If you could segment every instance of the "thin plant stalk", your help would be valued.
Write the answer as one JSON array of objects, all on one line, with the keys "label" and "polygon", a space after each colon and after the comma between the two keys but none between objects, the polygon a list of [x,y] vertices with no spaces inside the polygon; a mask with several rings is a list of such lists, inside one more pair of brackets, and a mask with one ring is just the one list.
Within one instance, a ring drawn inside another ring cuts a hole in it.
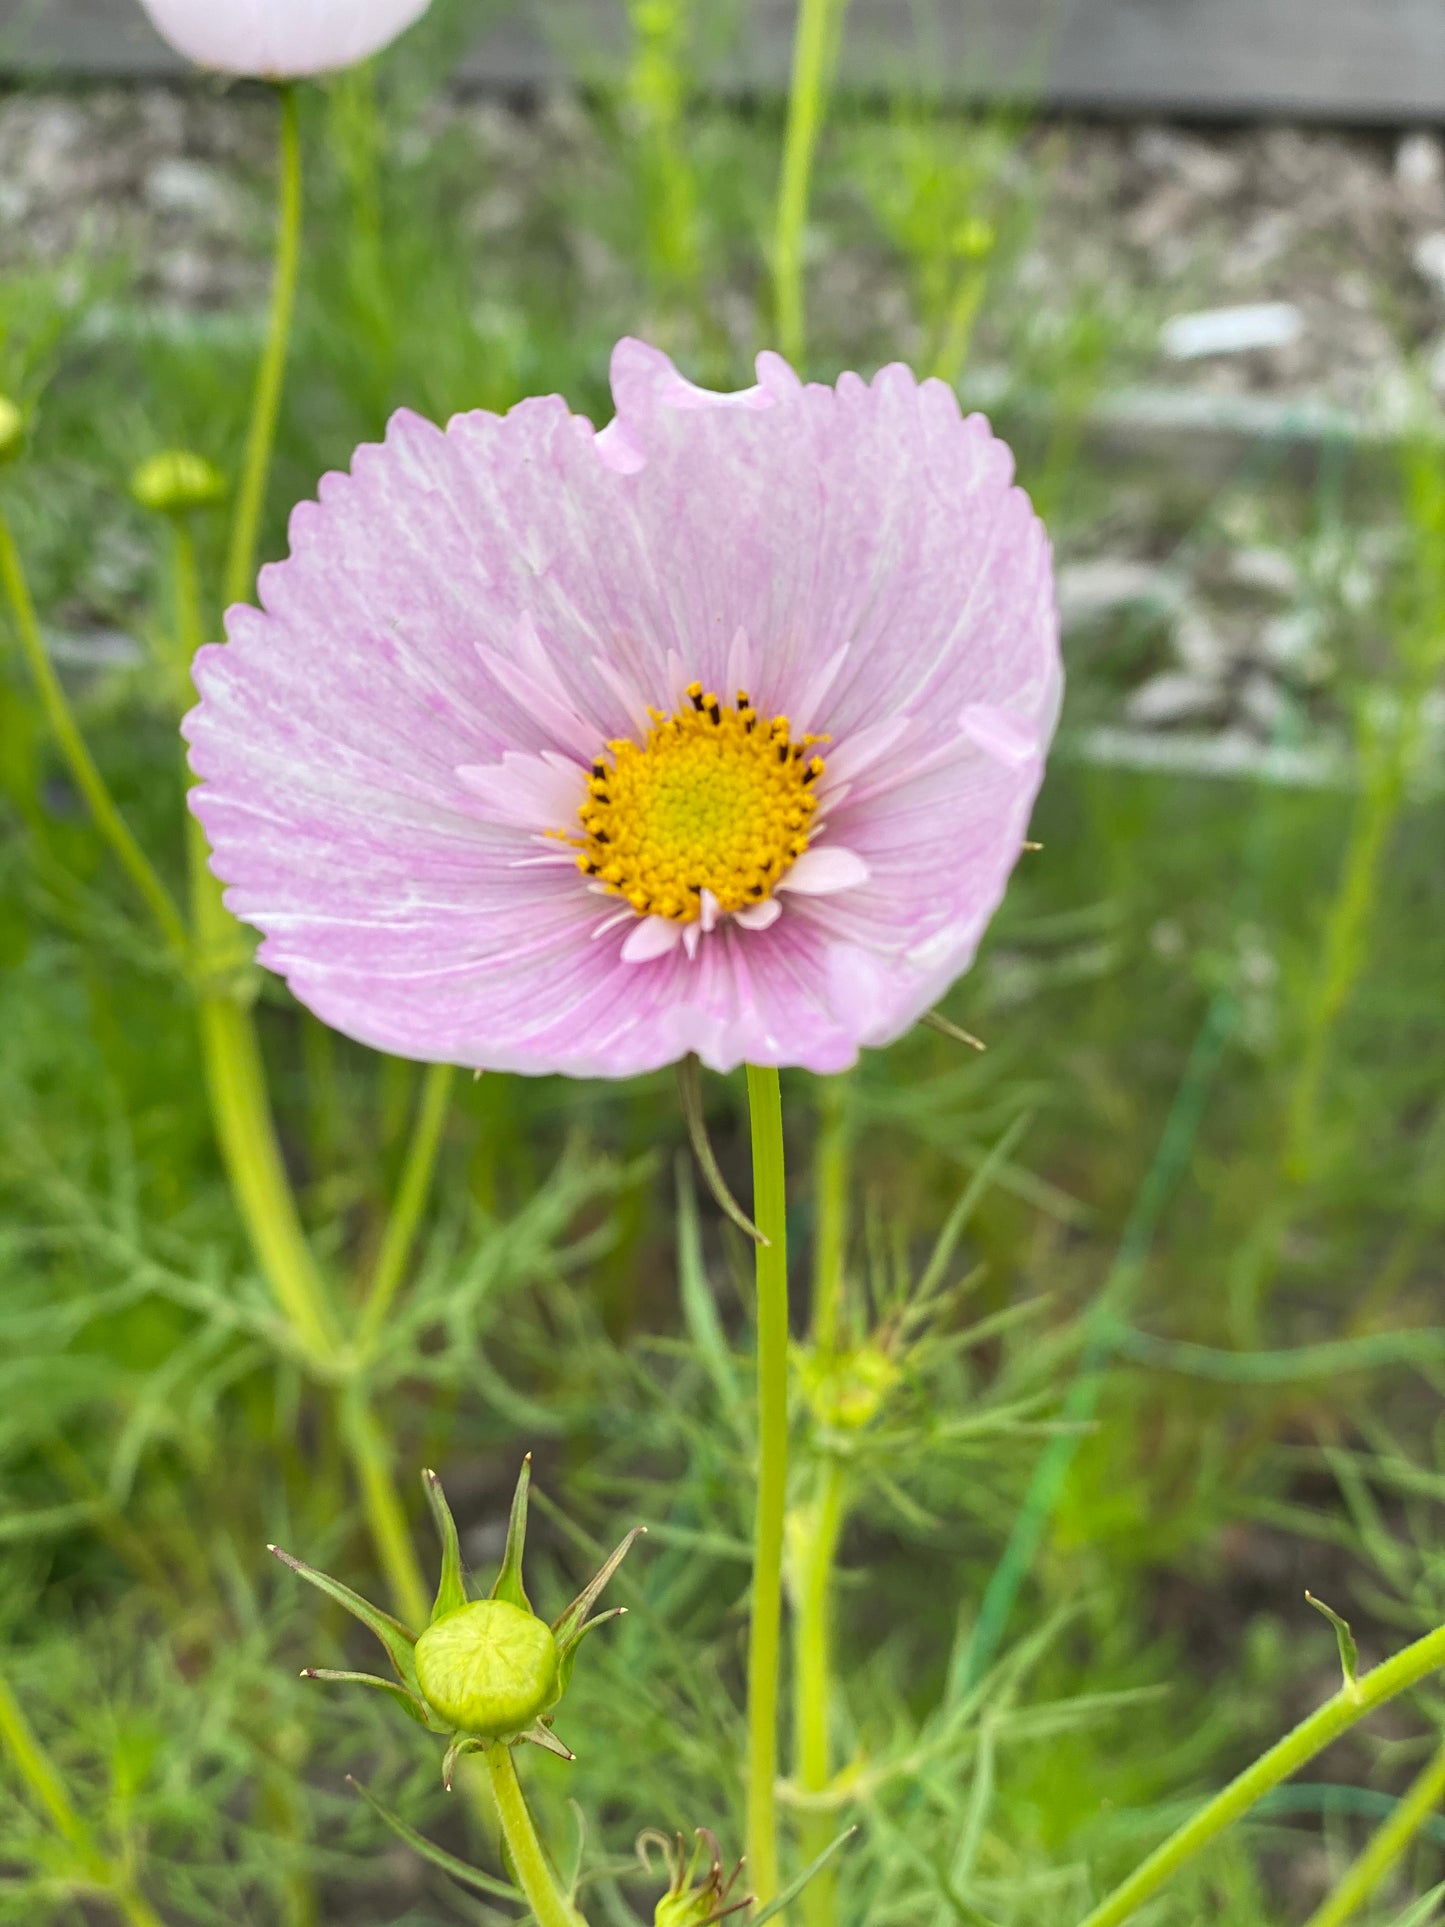
[{"label": "thin plant stalk", "polygon": [[802,361],[806,344],[806,309],[804,289],[804,252],[816,150],[826,108],[833,54],[847,9],[847,0],[799,0],[773,249],[773,269],[777,326],[781,351],[796,364]]},{"label": "thin plant stalk", "polygon": [[692,0],[627,0],[633,50],[625,82],[626,96],[637,124],[639,158],[646,206],[649,252],[654,271],[663,286],[694,288],[700,276],[696,183],[685,141],[685,113],[688,89],[686,60]]},{"label": "thin plant stalk", "polygon": [[[832,1648],[833,1571],[847,1507],[847,1468],[830,1452],[821,1459],[815,1496],[794,1546],[794,1780],[805,1794],[822,1794],[831,1779],[830,1743],[834,1678]],[[813,1176],[815,1219],[811,1313],[811,1347],[818,1366],[824,1370],[839,1348],[848,1220],[851,1126],[849,1077],[840,1075],[823,1080]],[[823,1866],[802,1892],[802,1914],[807,1927],[831,1927],[836,1911],[836,1878],[832,1865]],[[800,1860],[809,1865],[830,1845],[834,1832],[830,1815],[806,1811],[799,1824]]]},{"label": "thin plant stalk", "polygon": [[848,1194],[851,1121],[849,1107],[850,1081],[845,1073],[823,1080],[813,1188],[816,1217],[811,1315],[812,1345],[819,1358],[828,1358],[837,1351],[848,1223]]},{"label": "thin plant stalk", "polygon": [[1371,1897],[1445,1797],[1445,1744],[1441,1745],[1342,1879],[1310,1917],[1305,1927],[1343,1927]]},{"label": "thin plant stalk", "polygon": [[287,361],[300,263],[303,199],[300,132],[295,88],[285,84],[277,88],[279,109],[279,193],[273,278],[267,336],[258,370],[233,522],[227,553],[223,592],[228,605],[245,601],[252,595],[261,521],[264,509]]},{"label": "thin plant stalk", "polygon": [[432,1182],[454,1079],[454,1067],[446,1064],[428,1065],[401,1177],[370,1288],[358,1325],[358,1348],[366,1351],[380,1335],[392,1302],[403,1279]]},{"label": "thin plant stalk", "polygon": [[1336,1694],[1251,1765],[1162,1843],[1131,1875],[1091,1911],[1079,1927],[1120,1927],[1199,1851],[1247,1814],[1266,1793],[1293,1774],[1366,1715],[1445,1664],[1445,1627],[1439,1627],[1372,1670],[1344,1684]]},{"label": "thin plant stalk", "polygon": [[0,1674],[0,1746],[54,1827],[76,1855],[85,1881],[106,1894],[129,1927],[163,1927],[163,1923],[123,1871],[111,1865],[94,1840],[88,1827],[72,1805],[61,1774],[37,1737],[7,1680]]},{"label": "thin plant stalk", "polygon": [[0,581],[22,651],[34,681],[47,722],[74,781],[98,829],[150,911],[170,951],[183,966],[189,956],[190,943],[186,925],[171,894],[126,823],[90,753],[47,652],[17,546],[4,513],[0,509]]},{"label": "thin plant stalk", "polygon": [[[833,1572],[846,1511],[847,1467],[832,1453],[822,1461],[815,1503],[805,1518],[794,1597],[794,1711],[797,1784],[805,1794],[823,1794],[831,1780],[830,1736],[833,1683],[832,1628]],[[832,1927],[836,1916],[836,1879],[831,1863],[822,1867],[803,1891],[801,1905],[805,1927]],[[808,1865],[829,1847],[836,1835],[837,1819],[828,1812],[805,1812],[799,1827],[799,1859]]]},{"label": "thin plant stalk", "polygon": [[746,1836],[750,1884],[760,1906],[768,1904],[779,1888],[776,1798],[782,1607],[782,1577],[788,1461],[788,1293],[784,1148],[779,1077],[776,1068],[749,1066],[747,1072],[752,1143],[754,1221],[767,1242],[756,1247],[757,1319],[758,1460],[748,1667],[747,1714]]},{"label": "thin plant stalk", "polygon": [[361,1388],[354,1385],[343,1392],[340,1415],[343,1438],[359,1482],[367,1527],[393,1600],[403,1621],[415,1626],[427,1624],[431,1602],[397,1488],[389,1445]]},{"label": "thin plant stalk", "polygon": [[[355,1352],[347,1345],[302,1222],[277,1137],[257,1028],[239,983],[248,952],[209,865],[209,851],[199,820],[188,812],[193,921],[198,962],[198,1014],[213,1121],[231,1189],[256,1255],[297,1344],[321,1378],[340,1384],[339,1429],[360,1488],[369,1533],[395,1607],[409,1623],[424,1624],[428,1609],[427,1587],[410,1537],[390,1458],[368,1401],[359,1386],[344,1383]],[[294,265],[281,272],[300,235],[299,152],[295,146],[294,101],[283,93],[283,156],[278,281],[290,281],[284,300],[272,302],[272,328],[281,341],[268,340],[256,392],[258,411],[269,411],[273,431],[280,373],[269,379],[265,370],[282,370],[294,296]],[[178,655],[187,674],[205,634],[193,539],[184,518],[173,518],[173,583]],[[262,484],[269,466],[270,434],[260,443],[252,427],[247,461],[260,446]]]},{"label": "thin plant stalk", "polygon": [[511,1748],[503,1741],[491,1741],[485,1748],[484,1757],[506,1845],[517,1881],[539,1927],[586,1927],[580,1915],[560,1888],[536,1831],[517,1776]]}]

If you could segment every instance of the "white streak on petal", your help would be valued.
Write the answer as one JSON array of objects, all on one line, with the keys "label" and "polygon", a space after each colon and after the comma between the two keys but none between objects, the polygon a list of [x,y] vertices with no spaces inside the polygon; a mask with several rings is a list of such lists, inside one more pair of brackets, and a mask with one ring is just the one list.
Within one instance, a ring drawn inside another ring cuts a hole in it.
[{"label": "white streak on petal", "polygon": [[766,899],[733,914],[733,921],[742,928],[752,931],[762,931],[777,921],[782,911],[782,907],[775,897]]},{"label": "white streak on petal", "polygon": [[675,649],[668,649],[666,656],[666,675],[670,700],[673,710],[679,710],[687,706],[686,688],[694,678]]},{"label": "white streak on petal", "polygon": [[623,962],[642,963],[659,958],[672,952],[681,940],[685,926],[668,917],[650,916],[641,919],[622,945],[620,955]]},{"label": "white streak on petal", "polygon": [[484,807],[484,815],[495,824],[532,830],[561,829],[574,823],[587,794],[584,770],[568,758],[550,751],[537,755],[507,752],[496,765],[461,765],[454,771],[460,784]]},{"label": "white streak on petal", "polygon": [[848,645],[844,644],[825,663],[808,684],[798,702],[790,708],[789,719],[796,733],[806,732],[817,715],[820,707],[830,692],[848,654]]},{"label": "white streak on petal", "polygon": [[558,743],[590,763],[598,743],[598,729],[581,717],[566,696],[555,694],[520,663],[479,642],[475,646],[478,657],[500,688],[512,697]]},{"label": "white streak on petal", "polygon": [[689,960],[694,960],[697,954],[702,933],[701,925],[697,922],[692,922],[683,927],[683,943]]},{"label": "white streak on petal", "polygon": [[998,706],[982,703],[972,703],[965,708],[960,718],[960,727],[978,747],[996,760],[1011,766],[1022,765],[1039,754],[1039,744],[1035,729],[1023,718]]},{"label": "white streak on petal", "polygon": [[836,802],[834,785],[851,782],[881,759],[903,739],[912,727],[912,718],[905,716],[895,716],[852,732],[843,740],[825,750],[825,769],[823,781],[831,803]]},{"label": "white streak on petal", "polygon": [[611,916],[606,918],[594,928],[591,934],[594,941],[622,923],[633,917],[635,913],[629,907],[621,910]]},{"label": "white streak on petal", "polygon": [[730,647],[726,675],[727,685],[723,700],[729,703],[734,701],[739,691],[752,692],[752,667],[751,652],[745,630],[740,626],[734,634]]},{"label": "white streak on petal", "polygon": [[830,845],[805,851],[778,882],[776,890],[790,890],[807,896],[827,896],[867,883],[870,872],[866,861],[856,853],[843,847]]},{"label": "white streak on petal", "polygon": [[610,660],[595,654],[591,659],[591,666],[608,687],[623,709],[637,734],[645,737],[650,724],[646,701],[630,680]]}]

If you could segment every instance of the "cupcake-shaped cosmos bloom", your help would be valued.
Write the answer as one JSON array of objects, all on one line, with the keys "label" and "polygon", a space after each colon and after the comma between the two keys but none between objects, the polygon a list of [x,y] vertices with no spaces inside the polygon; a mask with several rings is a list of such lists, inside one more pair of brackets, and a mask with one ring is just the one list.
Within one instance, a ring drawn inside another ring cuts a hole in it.
[{"label": "cupcake-shaped cosmos bloom", "polygon": [[276,79],[339,71],[379,51],[425,13],[431,0],[141,0],[157,30],[183,55],[204,67],[231,74]]},{"label": "cupcake-shaped cosmos bloom", "polygon": [[325,1021],[388,1052],[488,1069],[625,1077],[695,1052],[717,1071],[748,1061],[834,1072],[906,1030],[966,967],[1020,850],[1060,697],[1061,675],[1049,543],[983,418],[962,419],[950,388],[890,366],[873,380],[805,387],[776,355],[759,357],[757,386],[730,395],[700,391],[643,343],[623,340],[612,359],[616,419],[599,434],[555,396],[434,426],[406,412],[292,516],[290,558],[261,574],[261,610],[232,609],[228,644],[201,651],[187,732],[200,785],[193,795],[233,911],[266,933],[260,956]]}]

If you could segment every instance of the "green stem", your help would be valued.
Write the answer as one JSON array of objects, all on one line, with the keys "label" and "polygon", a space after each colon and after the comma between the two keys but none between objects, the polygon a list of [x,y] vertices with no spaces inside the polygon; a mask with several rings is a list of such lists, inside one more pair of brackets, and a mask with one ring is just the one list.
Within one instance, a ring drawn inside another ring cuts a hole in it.
[{"label": "green stem", "polygon": [[581,1916],[560,1889],[535,1829],[517,1775],[510,1747],[505,1742],[493,1741],[486,1746],[484,1757],[513,1870],[527,1902],[540,1927],[585,1927]]},{"label": "green stem", "polygon": [[777,1069],[749,1066],[747,1072],[752,1140],[754,1222],[768,1242],[756,1246],[758,1421],[758,1464],[748,1670],[747,1849],[750,1883],[759,1905],[767,1905],[779,1888],[775,1798],[782,1605],[782,1566],[788,1457],[788,1296],[784,1151],[780,1087]]},{"label": "green stem", "polygon": [[454,1077],[454,1068],[444,1063],[428,1066],[403,1170],[369,1293],[358,1325],[358,1347],[365,1352],[379,1337],[389,1309],[404,1276],[423,1209],[430,1190]]},{"label": "green stem", "polygon": [[[806,1537],[801,1548],[796,1596],[794,1708],[797,1782],[805,1793],[817,1794],[825,1791],[831,1778],[830,1745],[832,1678],[832,1578],[846,1507],[846,1472],[841,1460],[830,1454],[823,1462],[816,1501],[804,1524]],[[802,1894],[802,1910],[806,1927],[832,1927],[836,1912],[836,1880],[831,1863],[817,1873]],[[831,1844],[838,1822],[828,1813],[806,1813],[800,1828],[800,1860],[809,1865]]]},{"label": "green stem", "polygon": [[[193,813],[187,823],[199,1023],[213,1122],[230,1186],[255,1254],[299,1346],[317,1366],[335,1363],[341,1339],[324,1284],[301,1221],[276,1132],[258,1034],[241,980],[250,951],[222,899],[222,886],[210,869],[207,842]],[[244,580],[230,600],[246,595],[260,506],[248,507],[249,498],[264,489],[294,293],[300,217],[299,155],[293,95],[283,90],[281,204],[271,330],[258,377],[241,500],[232,537],[231,570],[240,556]],[[173,592],[178,680],[188,670],[206,631],[192,536],[183,517],[173,517]]]},{"label": "green stem", "polygon": [[50,729],[99,830],[149,908],[169,948],[183,964],[190,953],[186,926],[173,898],[123,819],[88,749],[46,649],[22,564],[7,520],[0,509],[0,581]]},{"label": "green stem", "polygon": [[89,1830],[72,1805],[59,1772],[30,1725],[7,1680],[0,1675],[0,1745],[58,1833],[77,1854],[85,1880],[105,1892],[131,1927],[163,1927],[157,1915],[121,1872],[111,1866],[95,1844]]},{"label": "green stem", "polygon": [[827,1078],[822,1087],[820,1124],[815,1157],[814,1194],[816,1216],[811,1317],[813,1348],[821,1361],[830,1357],[837,1351],[848,1223],[849,1151],[850,1147],[849,1078],[843,1074]]},{"label": "green stem", "polygon": [[225,599],[229,605],[249,600],[254,586],[257,549],[286,367],[300,262],[303,195],[297,96],[292,86],[279,86],[279,192],[275,260],[267,338],[258,371],[224,578]]},{"label": "green stem", "polygon": [[805,348],[804,248],[815,154],[825,109],[833,48],[846,10],[847,0],[800,0],[795,39],[773,253],[776,316],[781,350],[793,362],[801,362]]},{"label": "green stem", "polygon": [[1341,1927],[1364,1905],[1445,1796],[1445,1745],[1441,1746],[1413,1783],[1388,1820],[1383,1823],[1343,1879],[1307,1921],[1306,1927]]},{"label": "green stem", "polygon": [[1287,1778],[1367,1714],[1445,1664],[1445,1626],[1435,1630],[1341,1690],[1242,1773],[1173,1834],[1085,1918],[1080,1927],[1118,1927],[1167,1882],[1178,1869],[1221,1833],[1244,1816],[1269,1790]]},{"label": "green stem", "polygon": [[430,1616],[431,1601],[395,1482],[389,1448],[368,1401],[358,1387],[344,1393],[340,1410],[341,1427],[346,1447],[359,1482],[368,1529],[398,1615],[410,1626],[425,1626]]}]

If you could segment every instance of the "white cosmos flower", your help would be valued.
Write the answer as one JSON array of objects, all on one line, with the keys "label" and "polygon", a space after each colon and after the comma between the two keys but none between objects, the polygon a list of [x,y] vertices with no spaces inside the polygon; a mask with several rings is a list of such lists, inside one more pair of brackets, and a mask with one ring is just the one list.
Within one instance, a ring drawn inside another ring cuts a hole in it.
[{"label": "white cosmos flower", "polygon": [[313,75],[343,69],[379,51],[423,15],[431,0],[141,0],[155,27],[179,52],[202,67],[231,74],[274,79]]}]

